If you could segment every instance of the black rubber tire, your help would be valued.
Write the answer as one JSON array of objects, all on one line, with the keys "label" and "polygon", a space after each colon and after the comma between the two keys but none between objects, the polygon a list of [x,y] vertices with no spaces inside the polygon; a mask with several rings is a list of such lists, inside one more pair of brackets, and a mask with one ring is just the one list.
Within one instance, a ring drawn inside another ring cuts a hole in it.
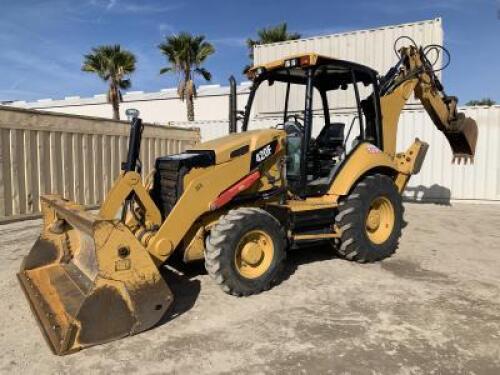
[{"label": "black rubber tire", "polygon": [[[358,183],[350,194],[339,203],[339,212],[336,218],[336,224],[341,229],[342,233],[337,251],[341,257],[362,263],[379,261],[392,255],[397,249],[401,232],[403,220],[403,212],[402,199],[392,179],[386,175],[378,174],[374,174],[366,177]],[[387,198],[391,203],[394,209],[395,220],[393,229],[387,240],[380,244],[373,243],[369,238],[366,232],[366,217],[369,211],[370,206],[374,199],[381,196]]]},{"label": "black rubber tire", "polygon": [[[269,213],[259,208],[241,207],[232,210],[220,218],[218,222],[211,231],[206,241],[205,260],[205,267],[208,273],[226,293],[238,296],[246,296],[259,293],[269,289],[280,281],[283,274],[286,251],[286,238],[285,233],[279,221]],[[268,234],[274,244],[274,255],[267,271],[259,277],[251,279],[241,275],[237,269],[234,261],[239,241],[245,234],[253,230],[261,230]]]}]

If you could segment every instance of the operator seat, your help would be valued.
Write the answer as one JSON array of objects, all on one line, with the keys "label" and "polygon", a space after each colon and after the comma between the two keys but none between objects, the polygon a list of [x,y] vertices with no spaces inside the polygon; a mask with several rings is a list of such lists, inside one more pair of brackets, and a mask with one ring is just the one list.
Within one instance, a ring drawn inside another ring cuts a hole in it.
[{"label": "operator seat", "polygon": [[314,142],[312,154],[310,159],[312,167],[314,171],[313,174],[317,177],[324,177],[329,175],[331,170],[336,163],[335,159],[342,155],[344,151],[344,133],[345,123],[330,123],[325,125]]},{"label": "operator seat", "polygon": [[344,135],[345,123],[330,123],[326,124],[320,132],[316,140],[317,153],[321,156],[332,157],[337,155],[343,151]]}]

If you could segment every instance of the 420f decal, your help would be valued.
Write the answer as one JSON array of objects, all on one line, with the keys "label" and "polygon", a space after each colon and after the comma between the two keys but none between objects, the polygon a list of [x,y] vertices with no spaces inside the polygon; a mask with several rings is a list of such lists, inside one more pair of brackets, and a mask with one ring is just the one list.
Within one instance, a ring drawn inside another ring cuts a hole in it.
[{"label": "420f decal", "polygon": [[277,144],[278,142],[279,141],[275,140],[259,148],[252,152],[251,167],[252,170],[266,160],[276,152]]}]

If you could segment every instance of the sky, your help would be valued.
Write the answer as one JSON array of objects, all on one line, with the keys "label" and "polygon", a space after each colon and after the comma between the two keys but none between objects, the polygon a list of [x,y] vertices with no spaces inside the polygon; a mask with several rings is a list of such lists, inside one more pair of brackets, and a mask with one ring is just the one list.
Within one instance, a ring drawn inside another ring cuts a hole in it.
[{"label": "sky", "polygon": [[239,82],[246,79],[240,73],[249,60],[245,40],[249,37],[255,37],[258,29],[286,21],[290,31],[296,31],[306,37],[417,21],[442,17],[446,46],[451,50],[452,61],[443,78],[447,93],[458,96],[461,102],[488,97],[500,102],[500,0],[405,0],[365,0],[357,1],[315,0],[193,0],[189,1],[175,0],[0,0],[0,47],[3,52],[0,58],[0,100],[34,100],[44,98],[63,98],[67,96],[90,96],[106,92],[107,86],[97,76],[81,71],[83,55],[96,45],[117,43],[137,56],[137,68],[132,77],[132,90],[155,91],[176,85],[176,77],[172,75],[159,75],[159,70],[167,63],[156,46],[168,35],[182,31],[205,35],[215,46],[217,52],[207,60],[206,68],[213,73],[212,83],[226,85],[228,76],[234,73]]}]

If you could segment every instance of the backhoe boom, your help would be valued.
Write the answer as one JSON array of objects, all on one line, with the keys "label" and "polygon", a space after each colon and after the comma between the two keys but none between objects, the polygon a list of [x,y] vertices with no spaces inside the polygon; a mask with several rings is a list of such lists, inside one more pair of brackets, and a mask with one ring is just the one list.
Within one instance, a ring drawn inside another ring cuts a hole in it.
[{"label": "backhoe boom", "polygon": [[457,97],[445,95],[443,87],[427,57],[423,48],[414,46],[404,47],[399,50],[400,60],[387,74],[382,81],[380,94],[382,111],[384,118],[384,141],[385,151],[392,155],[396,154],[395,149],[398,119],[403,108],[412,93],[418,98],[435,125],[446,137],[452,149],[454,160],[460,163],[461,160],[473,160],[477,139],[477,126],[474,120],[457,111]]}]

